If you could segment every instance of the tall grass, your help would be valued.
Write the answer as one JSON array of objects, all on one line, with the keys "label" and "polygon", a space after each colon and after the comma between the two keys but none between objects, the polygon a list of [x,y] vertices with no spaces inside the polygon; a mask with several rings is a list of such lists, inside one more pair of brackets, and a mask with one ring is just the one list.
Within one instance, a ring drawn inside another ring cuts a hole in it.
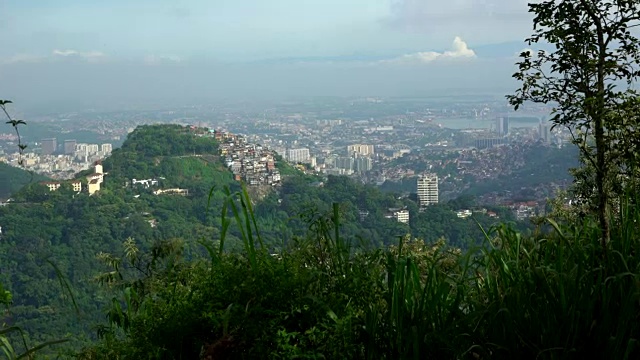
[{"label": "tall grass", "polygon": [[407,244],[404,238],[400,240],[397,253],[387,252],[385,268],[386,279],[382,291],[384,295],[382,303],[369,307],[366,318],[367,340],[366,353],[368,359],[422,359],[426,357],[441,358],[451,358],[458,352],[457,345],[463,341],[460,337],[464,323],[460,321],[464,316],[463,307],[465,279],[454,274],[465,274],[464,263],[452,258],[452,253],[442,247],[436,247],[430,252],[422,252],[420,248],[405,252],[404,248]]},{"label": "tall grass", "polygon": [[[239,359],[263,358],[278,359],[466,359],[567,359],[600,358],[631,359],[640,357],[640,253],[638,243],[640,213],[632,201],[622,202],[611,223],[616,224],[604,257],[597,222],[588,218],[571,224],[560,224],[547,219],[549,231],[523,236],[504,224],[488,229],[480,247],[462,253],[441,242],[429,244],[410,238],[400,238],[397,245],[386,249],[371,249],[355,246],[340,234],[340,209],[337,203],[329,213],[310,217],[310,236],[292,242],[276,254],[262,241],[248,194],[244,188],[238,193],[229,193],[223,208],[221,238],[217,249],[205,241],[211,259],[205,264],[182,265],[189,276],[175,275],[183,281],[169,293],[160,290],[147,299],[144,313],[136,314],[131,321],[131,330],[121,342],[123,358],[184,358]],[[233,223],[238,226],[244,250],[241,254],[225,252],[226,235]]]},{"label": "tall grass", "polygon": [[[4,359],[11,360],[28,359],[30,360],[35,358],[38,351],[50,346],[63,343],[70,341],[69,339],[61,339],[44,342],[33,347],[29,347],[26,340],[25,335],[20,327],[13,326],[0,329],[0,353],[4,355]],[[21,352],[17,352],[8,336],[13,333],[18,333],[21,340],[21,344],[25,349]]]},{"label": "tall grass", "polygon": [[492,246],[477,259],[478,279],[475,283],[474,295],[469,302],[473,310],[471,316],[478,324],[475,339],[478,351],[491,358],[554,359],[581,358],[604,358],[627,359],[640,357],[637,344],[640,333],[640,314],[639,295],[640,255],[638,251],[638,222],[640,215],[636,207],[625,206],[620,218],[614,220],[620,226],[613,232],[606,256],[602,257],[601,234],[596,221],[585,219],[582,223],[561,227],[551,221],[555,231],[547,236],[538,238],[524,238],[506,227],[498,228],[494,238],[487,240]]}]

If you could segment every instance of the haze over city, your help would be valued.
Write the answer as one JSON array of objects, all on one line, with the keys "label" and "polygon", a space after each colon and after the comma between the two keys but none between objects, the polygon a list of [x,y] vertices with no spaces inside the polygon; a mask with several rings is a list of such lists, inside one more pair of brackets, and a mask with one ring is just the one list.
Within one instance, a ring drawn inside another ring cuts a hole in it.
[{"label": "haze over city", "polygon": [[22,2],[0,1],[0,92],[26,109],[45,106],[50,108],[74,103],[89,107],[133,103],[137,101],[190,103],[196,100],[278,98],[294,96],[423,96],[467,93],[502,94],[516,86],[510,78],[517,55],[525,46],[522,40],[531,32],[531,17],[527,14],[526,1],[490,0],[427,1],[406,0],[306,1],[285,0],[269,1],[187,1],[179,3],[164,1],[111,1],[107,3],[92,1]]}]

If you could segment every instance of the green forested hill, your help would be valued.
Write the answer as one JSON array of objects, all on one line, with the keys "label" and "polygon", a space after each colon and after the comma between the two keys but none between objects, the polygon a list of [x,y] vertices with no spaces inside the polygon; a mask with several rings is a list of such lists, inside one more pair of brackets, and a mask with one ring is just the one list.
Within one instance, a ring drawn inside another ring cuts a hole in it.
[{"label": "green forested hill", "polygon": [[[162,241],[174,240],[187,241],[187,256],[192,249],[202,250],[195,241],[215,236],[225,187],[239,188],[218,158],[217,144],[212,139],[194,136],[188,129],[177,126],[139,127],[131,134],[121,149],[115,150],[112,156],[104,161],[105,181],[101,191],[92,196],[85,193],[75,194],[65,189],[52,192],[35,182],[25,187],[15,195],[23,203],[10,205],[0,208],[0,225],[3,229],[0,244],[0,281],[13,295],[14,303],[5,321],[23,327],[32,339],[42,341],[69,335],[73,337],[75,346],[83,342],[83,338],[95,337],[95,325],[103,322],[104,316],[101,310],[109,300],[93,279],[105,269],[95,258],[100,252],[115,252],[127,238],[134,238],[142,250]],[[189,189],[191,196],[153,195],[152,190],[139,186],[131,186],[130,179],[160,178],[160,187],[165,188],[177,187]],[[53,263],[69,283],[79,308],[79,312],[74,310],[71,299],[62,287]],[[209,190],[215,185],[217,190],[208,201]],[[78,175],[82,177],[92,169]]]},{"label": "green forested hill", "polygon": [[[132,238],[143,253],[159,243],[182,243],[184,259],[193,259],[207,253],[200,240],[215,241],[220,239],[223,220],[222,213],[229,192],[240,191],[240,186],[218,156],[218,145],[212,138],[196,136],[191,129],[173,125],[140,126],[103,164],[106,173],[102,190],[94,195],[76,194],[64,189],[52,192],[37,183],[26,186],[15,196],[25,203],[0,207],[0,224],[3,230],[0,246],[0,280],[13,295],[14,303],[6,322],[23,327],[31,339],[40,341],[69,336],[74,340],[65,346],[78,347],[96,336],[95,326],[104,322],[106,306],[111,298],[95,281],[96,276],[109,269],[97,260],[98,253],[119,253],[125,240]],[[278,189],[271,190],[264,199],[255,203],[256,223],[262,238],[269,248],[276,250],[293,240],[305,238],[316,229],[313,225],[332,212],[332,203],[340,203],[341,233],[345,239],[371,246],[390,245],[409,232],[431,242],[443,237],[455,245],[462,246],[482,240],[482,233],[473,219],[457,219],[450,204],[441,204],[419,214],[413,202],[342,177],[329,177],[322,186],[317,186],[314,179],[292,172]],[[412,216],[410,224],[402,224],[384,217],[389,208],[407,206]],[[231,251],[242,248],[242,235],[237,226],[229,226],[224,247]],[[152,194],[155,188],[181,188],[189,190],[189,196]],[[130,184],[132,179],[158,179],[159,185],[151,188]],[[75,311],[69,294],[61,284],[54,265],[69,285],[78,307]],[[495,220],[480,215],[476,219],[488,228]],[[232,217],[231,211],[227,207],[225,216]],[[370,214],[361,219],[360,211]]]},{"label": "green forested hill", "polygon": [[22,169],[14,167],[0,161],[0,199],[6,199],[25,185],[35,182],[46,180],[46,178],[40,175],[26,171]]}]

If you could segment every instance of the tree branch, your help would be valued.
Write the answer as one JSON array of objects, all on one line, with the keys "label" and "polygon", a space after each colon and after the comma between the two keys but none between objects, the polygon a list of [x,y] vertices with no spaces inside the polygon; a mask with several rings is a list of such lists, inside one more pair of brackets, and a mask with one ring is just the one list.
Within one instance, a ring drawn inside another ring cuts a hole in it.
[{"label": "tree branch", "polygon": [[22,144],[21,137],[18,126],[22,124],[27,124],[21,120],[15,120],[11,117],[6,108],[6,104],[12,103],[11,101],[5,100],[0,100],[0,107],[8,119],[7,124],[11,124],[13,126],[17,136],[18,140],[19,159],[18,160],[19,165],[23,165],[23,159],[24,149],[26,149],[26,145]]}]

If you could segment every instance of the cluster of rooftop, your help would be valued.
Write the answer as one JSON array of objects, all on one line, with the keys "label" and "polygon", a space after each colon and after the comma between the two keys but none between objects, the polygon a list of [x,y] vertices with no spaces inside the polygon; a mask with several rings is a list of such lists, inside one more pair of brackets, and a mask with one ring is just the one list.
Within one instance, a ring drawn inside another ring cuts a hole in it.
[{"label": "cluster of rooftop", "polygon": [[222,155],[227,166],[232,172],[236,180],[243,181],[248,185],[268,185],[275,186],[280,184],[281,180],[281,175],[279,171],[276,167],[275,154],[272,150],[260,145],[248,143],[243,136],[215,130],[214,137],[220,144],[220,154]]}]

